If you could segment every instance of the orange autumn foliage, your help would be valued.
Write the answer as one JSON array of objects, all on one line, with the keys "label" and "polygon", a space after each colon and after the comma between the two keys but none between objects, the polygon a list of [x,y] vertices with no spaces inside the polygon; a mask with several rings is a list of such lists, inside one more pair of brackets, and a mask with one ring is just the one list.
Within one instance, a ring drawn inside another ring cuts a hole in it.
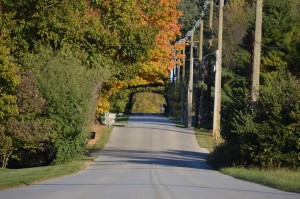
[{"label": "orange autumn foliage", "polygon": [[[165,0],[153,1],[149,1],[141,1],[136,3],[136,9],[140,15],[140,24],[147,26],[151,26],[158,30],[154,42],[153,47],[148,50],[146,58],[142,58],[136,63],[139,67],[139,70],[135,77],[135,78],[123,80],[114,80],[106,83],[107,86],[103,87],[99,100],[98,107],[98,114],[102,114],[110,109],[107,105],[111,96],[119,90],[125,87],[129,87],[143,85],[159,83],[163,85],[168,77],[170,70],[172,70],[176,64],[179,64],[179,60],[183,59],[183,55],[178,52],[175,56],[175,51],[181,52],[185,44],[175,44],[176,38],[181,36],[180,30],[181,26],[179,25],[178,20],[182,13],[177,8],[180,0]],[[104,100],[105,97],[108,100]]]}]

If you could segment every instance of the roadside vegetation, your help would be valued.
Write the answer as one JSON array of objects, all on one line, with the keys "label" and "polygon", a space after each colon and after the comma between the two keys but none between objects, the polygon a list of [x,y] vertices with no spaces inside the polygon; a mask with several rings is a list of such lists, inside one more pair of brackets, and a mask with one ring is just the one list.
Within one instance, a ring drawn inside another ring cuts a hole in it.
[{"label": "roadside vegetation", "polygon": [[[300,193],[300,170],[298,169],[294,170],[286,168],[270,169],[255,168],[237,167],[225,167],[218,170],[223,173],[239,179],[256,183],[264,185],[278,189],[286,191],[296,192]],[[212,153],[217,145],[212,135],[212,132],[204,129],[194,129],[196,138],[200,147],[208,149]]]},{"label": "roadside vegetation", "polygon": [[195,135],[197,140],[200,147],[205,148],[211,152],[212,151],[213,151],[216,146],[216,143],[213,137],[212,132],[202,128],[200,129],[195,129]]},{"label": "roadside vegetation", "polygon": [[[172,43],[180,33],[178,19],[181,13],[176,8],[179,1],[170,1],[161,0],[153,2],[132,0],[128,1],[112,0],[114,1],[64,0],[55,2],[51,0],[28,0],[12,1],[0,0],[0,157],[1,168],[23,168],[66,163],[83,155],[86,151],[88,138],[95,120],[107,111],[120,113],[131,110],[127,108],[132,94],[132,90],[141,85],[155,84],[154,89],[162,91],[169,70],[172,66],[170,57],[175,47]],[[145,88],[138,91],[144,92]]]},{"label": "roadside vegetation", "polygon": [[102,150],[105,146],[109,140],[111,133],[115,125],[116,126],[123,126],[127,124],[128,123],[129,115],[120,115],[116,117],[116,119],[115,123],[111,126],[107,126],[99,125],[97,129],[95,131],[95,141],[91,140],[92,142],[89,144],[88,145],[86,154],[88,155],[95,151]]},{"label": "roadside vegetation", "polygon": [[[255,25],[256,0],[232,0],[225,3],[224,10],[223,48],[222,71],[221,116],[221,133],[222,143],[214,147],[209,156],[209,162],[214,168],[218,169],[238,167],[240,170],[251,171],[251,168],[257,168],[257,172],[262,171],[267,172],[278,171],[278,179],[274,179],[274,184],[281,179],[285,179],[283,171],[288,171],[295,174],[296,180],[300,181],[299,174],[300,163],[299,159],[300,149],[300,79],[299,63],[300,53],[299,49],[300,43],[300,17],[298,13],[300,2],[296,0],[264,0],[263,7],[261,54],[259,100],[255,103],[251,102],[251,95],[253,63],[253,53]],[[194,71],[194,88],[193,111],[196,116],[201,115],[200,127],[211,131],[213,114],[214,76],[213,66],[215,62],[215,56],[209,56],[201,63],[197,62],[198,56],[195,52]],[[197,20],[204,1],[189,0],[180,2],[179,9],[183,11],[181,19],[184,25],[181,30],[183,34],[192,29]],[[177,77],[168,90],[170,116],[175,117],[180,116],[181,98],[181,93],[186,95],[187,89],[182,89],[184,84],[180,85]],[[204,18],[204,40],[203,57],[215,52],[217,47],[218,18],[215,14],[212,31],[208,28],[208,19]],[[196,137],[203,139],[202,145],[207,143],[205,134],[200,131]],[[211,38],[213,43],[211,52],[207,44]],[[185,69],[189,70],[190,61],[185,61]],[[195,40],[199,39],[199,30],[195,30]],[[189,73],[185,74],[185,83],[187,84]],[[189,55],[190,49],[186,47],[186,54]],[[198,76],[202,69],[202,76]],[[202,99],[202,103],[196,104]],[[199,109],[203,112],[198,114]],[[204,86],[199,86],[200,82]],[[196,124],[195,128],[200,128]],[[201,109],[198,107],[202,104]]]},{"label": "roadside vegetation", "polygon": [[82,157],[67,163],[56,165],[51,165],[42,167],[38,167],[18,169],[0,169],[0,190],[3,189],[12,188],[20,186],[29,185],[49,179],[63,176],[72,174],[77,172],[83,169],[86,165],[90,163],[93,159],[92,157]]},{"label": "roadside vegetation", "polygon": [[[85,168],[89,164],[93,161],[94,157],[89,155],[93,152],[103,149],[109,140],[112,131],[115,126],[104,126],[100,125],[96,135],[96,141],[88,145],[87,149],[84,156],[75,159],[66,163],[51,165],[47,166],[27,168],[17,169],[3,169],[5,168],[0,169],[0,190],[3,189],[11,188],[19,186],[28,185],[49,179],[59,177],[76,173]],[[129,117],[128,115],[117,116],[116,123],[119,125],[126,125]]]},{"label": "roadside vegetation", "polygon": [[[250,0],[233,0],[225,2],[224,13],[223,48],[222,71],[221,116],[221,130],[222,144],[216,146],[210,157],[210,163],[217,168],[237,166],[242,167],[255,167],[265,169],[274,169],[283,168],[298,169],[300,165],[299,157],[300,149],[300,82],[299,61],[300,53],[299,49],[300,41],[300,17],[296,8],[299,8],[299,1],[295,0],[264,0],[263,7],[262,42],[259,98],[256,104],[251,102],[252,75],[255,22],[255,13],[256,1]],[[199,54],[195,52],[193,100],[193,113],[195,113],[195,127],[199,128],[198,124],[201,123],[200,127],[212,130],[214,82],[214,75],[213,66],[215,62],[215,56],[208,56],[202,63],[196,62]],[[189,73],[185,73],[185,87],[177,77],[167,90],[169,113],[172,117],[181,116],[181,93],[187,94],[186,86]],[[183,11],[183,15],[180,19],[184,25],[181,30],[183,34],[192,29],[197,20],[204,1],[189,0],[181,2],[178,8]],[[218,31],[218,15],[214,16],[212,31],[207,26],[207,18],[204,19],[205,31],[204,37],[203,58],[217,50],[217,40],[215,36]],[[212,51],[207,50],[210,38],[213,42]],[[199,30],[196,29],[194,36],[199,39]],[[188,71],[190,62],[186,60],[185,66]],[[190,49],[186,46],[186,54],[189,55]],[[201,114],[201,122],[196,121]],[[199,77],[201,70],[203,74]],[[202,99],[202,103],[197,103]]]},{"label": "roadside vegetation", "polygon": [[282,169],[271,169],[243,168],[237,168],[233,167],[231,168],[223,168],[220,170],[222,173],[227,174],[240,179],[257,183],[278,189],[286,191],[296,192],[300,193],[300,171],[298,170],[293,170],[281,168]]}]

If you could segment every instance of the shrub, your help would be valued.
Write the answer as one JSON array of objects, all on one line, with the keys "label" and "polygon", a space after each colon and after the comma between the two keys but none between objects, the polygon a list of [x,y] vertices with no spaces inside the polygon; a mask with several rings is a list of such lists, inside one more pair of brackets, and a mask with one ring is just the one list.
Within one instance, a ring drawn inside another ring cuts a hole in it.
[{"label": "shrub", "polygon": [[79,57],[80,52],[71,50],[70,46],[65,46],[60,51],[55,53],[50,49],[44,47],[40,48],[38,53],[30,56],[28,58],[25,62],[27,67],[33,69],[37,80],[37,84],[43,97],[47,102],[45,114],[53,121],[55,122],[55,130],[57,131],[58,135],[55,142],[56,154],[56,162],[59,163],[65,162],[73,158],[82,154],[85,148],[86,138],[85,133],[89,124],[89,114],[94,113],[91,109],[95,107],[92,103],[94,104],[93,95],[98,95],[94,91],[100,81],[108,77],[108,73],[105,67],[100,66],[103,63],[98,63],[98,67],[94,68],[87,68]]},{"label": "shrub", "polygon": [[[247,166],[255,166],[267,168],[289,167],[296,168],[300,166],[299,156],[300,152],[300,81],[292,77],[290,73],[286,71],[271,73],[263,75],[259,101],[257,107],[253,109],[245,104],[244,108],[239,107],[231,110],[231,118],[223,122],[224,126],[222,133],[225,142],[214,151],[210,158],[210,162],[219,167],[224,166],[240,165]],[[241,99],[237,99],[231,103],[241,102],[242,96],[237,96]]]}]

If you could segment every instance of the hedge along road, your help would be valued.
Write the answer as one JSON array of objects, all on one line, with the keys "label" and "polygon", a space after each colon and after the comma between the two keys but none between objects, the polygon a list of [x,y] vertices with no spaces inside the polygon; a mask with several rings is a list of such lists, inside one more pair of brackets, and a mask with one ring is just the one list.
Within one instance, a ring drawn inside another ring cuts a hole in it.
[{"label": "hedge along road", "polygon": [[128,126],[124,127],[115,127],[113,131],[109,142],[104,150],[94,154],[96,157],[95,161],[83,171],[77,174],[65,177],[49,180],[39,184],[33,184],[26,187],[0,191],[0,199],[91,199],[95,198],[126,199],[170,199],[187,199],[191,198],[216,199],[251,199],[255,198],[264,199],[300,199],[300,194],[285,192],[270,188],[260,185],[235,179],[213,170],[208,166],[205,160],[207,151],[199,147],[192,131],[176,127],[171,121],[164,117],[152,115],[135,115],[130,117]]}]

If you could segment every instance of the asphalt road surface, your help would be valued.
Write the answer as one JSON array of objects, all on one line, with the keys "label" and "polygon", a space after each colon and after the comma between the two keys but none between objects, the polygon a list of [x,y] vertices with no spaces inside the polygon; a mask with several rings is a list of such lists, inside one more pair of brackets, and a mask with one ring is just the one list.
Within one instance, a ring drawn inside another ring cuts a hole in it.
[{"label": "asphalt road surface", "polygon": [[82,172],[70,176],[49,180],[39,184],[34,184],[24,187],[2,191],[0,193],[0,199],[162,199],[255,199],[300,199],[300,194],[285,192],[270,188],[260,185],[235,179],[229,176],[221,174],[211,169],[204,160],[208,152],[203,149],[199,148],[193,132],[185,129],[176,127],[167,119],[161,116],[145,115],[136,115],[131,117],[128,126],[124,127],[115,127],[109,142],[105,149],[100,152],[93,154],[97,156],[95,161]]}]

